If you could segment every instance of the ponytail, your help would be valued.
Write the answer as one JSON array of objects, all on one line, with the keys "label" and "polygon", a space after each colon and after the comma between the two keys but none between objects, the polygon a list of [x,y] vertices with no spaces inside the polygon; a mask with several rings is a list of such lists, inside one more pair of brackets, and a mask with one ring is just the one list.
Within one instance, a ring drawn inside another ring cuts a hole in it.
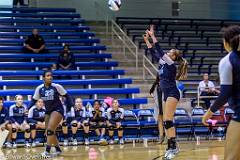
[{"label": "ponytail", "polygon": [[180,56],[178,59],[178,61],[180,64],[179,69],[178,67],[178,72],[176,76],[176,80],[183,80],[187,79],[188,65],[188,63],[186,59]]}]

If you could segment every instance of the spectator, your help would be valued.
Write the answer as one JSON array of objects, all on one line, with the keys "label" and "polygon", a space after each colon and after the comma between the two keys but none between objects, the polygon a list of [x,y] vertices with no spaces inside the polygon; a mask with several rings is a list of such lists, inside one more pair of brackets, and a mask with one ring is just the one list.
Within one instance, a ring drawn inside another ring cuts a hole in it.
[{"label": "spectator", "polygon": [[113,100],[112,108],[109,108],[107,111],[107,119],[108,117],[107,125],[109,129],[109,134],[110,142],[108,143],[113,144],[114,144],[114,136],[113,138],[114,133],[114,129],[117,129],[118,131],[118,136],[119,142],[120,144],[124,144],[123,135],[123,128],[121,122],[123,121],[124,117],[124,109],[119,107],[120,106],[118,100],[114,99],[116,100]]},{"label": "spectator", "polygon": [[74,70],[75,68],[75,59],[73,54],[71,53],[68,45],[66,45],[65,44],[64,49],[62,53],[61,52],[58,58],[57,67],[58,69],[63,70]]},{"label": "spectator", "polygon": [[24,52],[29,53],[48,53],[48,51],[45,47],[45,42],[42,36],[39,35],[38,29],[33,29],[32,31],[32,35],[28,36],[27,40],[25,42]]},{"label": "spectator", "polygon": [[31,132],[32,143],[32,147],[35,147],[36,145],[36,140],[35,142],[36,134],[36,129],[45,129],[45,123],[44,119],[46,110],[45,112],[45,110],[44,103],[42,99],[40,99],[36,102],[35,106],[31,107],[29,111],[28,118],[28,122],[30,126]]},{"label": "spectator", "polygon": [[[209,76],[206,72],[203,76],[203,80],[199,83],[199,86],[200,96],[216,96],[220,93],[219,90],[215,89],[215,86],[213,82],[209,80]],[[211,104],[210,102],[211,98],[203,98],[202,100],[204,101],[207,108],[209,108]]]},{"label": "spectator", "polygon": [[17,147],[16,143],[16,139],[18,130],[24,131],[26,133],[24,134],[25,140],[25,145],[26,147],[30,147],[29,138],[30,140],[30,131],[31,133],[30,127],[26,120],[27,116],[27,111],[28,113],[27,107],[23,102],[23,97],[20,95],[16,95],[15,97],[15,101],[16,103],[14,105],[10,106],[9,113],[10,120],[12,124],[12,138],[13,148],[15,148]]},{"label": "spectator", "polygon": [[11,124],[9,120],[9,113],[7,108],[3,106],[4,100],[1,96],[0,98],[0,128],[1,130],[5,130],[5,129],[9,131],[9,134],[7,138],[7,142],[5,144],[7,148],[11,148],[12,147],[11,140],[12,136],[11,138],[12,127]]}]

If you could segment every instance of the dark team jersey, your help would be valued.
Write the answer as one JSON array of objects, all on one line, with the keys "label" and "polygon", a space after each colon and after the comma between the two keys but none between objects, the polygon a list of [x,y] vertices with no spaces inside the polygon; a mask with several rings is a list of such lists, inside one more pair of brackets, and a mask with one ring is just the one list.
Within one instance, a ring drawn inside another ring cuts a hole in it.
[{"label": "dark team jersey", "polygon": [[28,123],[37,123],[38,121],[43,122],[44,122],[45,114],[46,110],[43,108],[39,109],[35,106],[34,106],[29,110],[28,117]]},{"label": "dark team jersey", "polygon": [[158,60],[160,65],[159,66],[160,70],[159,68],[160,84],[161,88],[167,88],[176,87],[176,78],[177,68],[173,60],[166,54],[164,52],[158,43],[155,44],[157,52],[154,51],[156,50],[150,49],[150,50],[153,57]]},{"label": "dark team jersey", "polygon": [[121,122],[124,118],[124,109],[122,108],[120,108],[116,111],[112,109],[114,108],[109,108],[107,111],[107,117],[110,122],[112,121],[115,122]]},{"label": "dark team jersey", "polygon": [[30,35],[29,37],[28,35],[27,41],[26,39],[25,44],[27,44],[31,47],[35,49],[39,49],[41,46],[45,44],[44,39],[43,40],[42,36],[38,35],[34,36],[35,35]]},{"label": "dark team jersey", "polygon": [[106,119],[105,112],[104,108],[102,107],[100,107],[99,110],[93,109],[93,108],[89,111],[90,113],[89,112],[90,120],[93,121],[104,121]]},{"label": "dark team jersey", "polygon": [[9,120],[9,112],[7,108],[5,107],[4,106],[0,112],[0,124],[2,124]]},{"label": "dark team jersey", "polygon": [[60,95],[63,96],[67,94],[67,92],[62,86],[58,84],[52,83],[50,87],[45,87],[44,84],[38,86],[35,91],[33,98],[35,100],[41,99],[43,100],[45,105],[46,111],[52,111],[59,108],[63,108],[63,104],[61,102],[59,97]]},{"label": "dark team jersey", "polygon": [[74,120],[81,121],[86,119],[87,117],[86,116],[86,112],[85,107],[83,107],[80,109],[72,108],[71,111],[71,116]]},{"label": "dark team jersey", "polygon": [[14,104],[15,105],[10,106],[9,113],[10,121],[13,123],[18,122],[16,123],[21,124],[25,121],[23,120],[27,120],[27,107],[28,106],[24,105],[18,107]]}]

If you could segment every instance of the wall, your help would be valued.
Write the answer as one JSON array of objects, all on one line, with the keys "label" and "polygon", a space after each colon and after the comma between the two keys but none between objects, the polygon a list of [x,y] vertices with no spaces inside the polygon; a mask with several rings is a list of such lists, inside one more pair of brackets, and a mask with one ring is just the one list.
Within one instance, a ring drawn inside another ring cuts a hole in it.
[{"label": "wall", "polygon": [[[107,4],[107,0],[36,0],[36,5],[39,7],[70,7],[77,8],[78,12],[85,18],[90,20],[99,19],[101,14],[97,11],[96,6],[93,4],[96,2],[103,8],[104,12],[107,12],[113,16],[121,16],[144,17],[171,17],[171,3],[177,0],[122,0],[122,9],[118,12],[111,12],[108,8]],[[237,6],[240,6],[240,0],[180,0],[180,12],[179,17],[190,18],[223,18],[225,19],[238,17],[239,13]]]}]

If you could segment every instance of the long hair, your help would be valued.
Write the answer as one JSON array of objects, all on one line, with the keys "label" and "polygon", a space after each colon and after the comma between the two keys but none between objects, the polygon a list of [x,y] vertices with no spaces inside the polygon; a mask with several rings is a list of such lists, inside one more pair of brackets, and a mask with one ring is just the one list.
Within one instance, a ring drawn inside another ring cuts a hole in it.
[{"label": "long hair", "polygon": [[223,28],[222,29],[221,31],[223,32],[223,37],[225,41],[226,42],[228,43],[233,51],[237,51],[239,54],[240,50],[240,27],[236,25],[232,25],[234,26],[231,26]]},{"label": "long hair", "polygon": [[174,52],[176,57],[176,61],[179,62],[180,66],[179,64],[178,71],[176,76],[176,80],[183,80],[187,79],[188,69],[188,63],[186,59],[181,56],[181,51],[176,49],[173,50],[175,50]]}]

